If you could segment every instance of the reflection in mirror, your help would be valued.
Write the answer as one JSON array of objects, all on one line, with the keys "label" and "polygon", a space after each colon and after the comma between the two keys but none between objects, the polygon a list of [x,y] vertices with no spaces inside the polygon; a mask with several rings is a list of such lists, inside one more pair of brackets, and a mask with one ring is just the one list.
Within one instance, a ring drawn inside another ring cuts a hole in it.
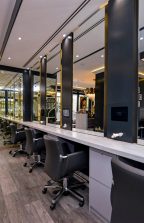
[{"label": "reflection in mirror", "polygon": [[[40,72],[37,72],[37,75],[34,75],[33,78],[33,121],[40,121]],[[40,69],[40,64],[38,68]]]},{"label": "reflection in mirror", "polygon": [[138,41],[139,49],[139,64],[138,85],[139,83],[138,90],[138,143],[144,145],[144,27],[144,17],[143,10],[144,2],[141,0],[139,2],[139,37]]},{"label": "reflection in mirror", "polygon": [[[60,45],[58,45],[48,53],[47,58],[47,85],[46,90],[47,88],[46,95],[46,102],[47,118],[46,123],[53,124],[60,124],[60,71]],[[58,76],[57,74],[58,72]]]},{"label": "reflection in mirror", "polygon": [[57,75],[56,74],[54,75],[48,74],[47,76],[47,80],[46,84],[47,82],[46,93],[46,103],[47,119],[47,123],[55,124],[56,122],[56,99],[57,83],[57,77],[56,79]]},{"label": "reflection in mirror", "polygon": [[104,89],[104,24],[104,19],[105,13],[104,9],[103,9],[94,14],[79,27],[74,33],[74,62],[73,85],[73,127],[76,131],[83,130],[96,131],[103,132],[103,123]]}]

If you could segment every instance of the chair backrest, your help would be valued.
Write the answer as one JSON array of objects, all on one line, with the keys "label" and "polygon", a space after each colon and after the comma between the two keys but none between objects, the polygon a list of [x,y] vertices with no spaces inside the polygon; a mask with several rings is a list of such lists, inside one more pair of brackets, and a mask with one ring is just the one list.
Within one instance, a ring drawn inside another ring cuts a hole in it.
[{"label": "chair backrest", "polygon": [[60,155],[64,155],[63,153],[62,142],[56,137],[54,137],[46,135],[45,134],[44,138],[46,150],[45,168],[44,168],[46,173],[54,180],[57,181],[62,178],[65,172],[64,167],[62,161],[62,157],[61,159]]},{"label": "chair backrest", "polygon": [[112,167],[113,179],[114,183],[112,186],[111,194],[112,212],[111,219],[111,223],[143,223],[144,221],[144,164],[142,164],[138,162],[122,158],[113,158],[112,161]]},{"label": "chair backrest", "polygon": [[34,131],[34,130],[29,128],[25,128],[26,138],[26,143],[25,148],[26,152],[30,155],[33,154],[34,149],[33,146]]},{"label": "chair backrest", "polygon": [[10,125],[11,139],[11,143],[15,144],[16,142],[16,130],[17,128],[15,124],[11,123]]}]

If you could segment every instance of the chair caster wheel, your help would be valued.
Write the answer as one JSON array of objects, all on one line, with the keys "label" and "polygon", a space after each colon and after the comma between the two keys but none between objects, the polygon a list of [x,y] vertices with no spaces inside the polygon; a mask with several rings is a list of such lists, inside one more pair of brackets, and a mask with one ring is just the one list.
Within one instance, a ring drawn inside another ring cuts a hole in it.
[{"label": "chair caster wheel", "polygon": [[82,207],[83,207],[84,203],[84,201],[80,201],[82,202],[79,202],[79,206]]},{"label": "chair caster wheel", "polygon": [[27,163],[24,163],[23,166],[26,167],[27,165]]},{"label": "chair caster wheel", "polygon": [[51,210],[54,210],[56,206],[56,204],[51,204],[50,207]]},{"label": "chair caster wheel", "polygon": [[47,193],[47,188],[43,188],[42,193],[45,194]]},{"label": "chair caster wheel", "polygon": [[29,171],[29,173],[32,173],[32,168],[30,168]]},{"label": "chair caster wheel", "polygon": [[14,153],[13,152],[12,157],[15,157],[16,154]]},{"label": "chair caster wheel", "polygon": [[[12,150],[11,151],[10,149],[9,154],[12,154]],[[4,143],[4,145],[5,145],[5,144]]]}]

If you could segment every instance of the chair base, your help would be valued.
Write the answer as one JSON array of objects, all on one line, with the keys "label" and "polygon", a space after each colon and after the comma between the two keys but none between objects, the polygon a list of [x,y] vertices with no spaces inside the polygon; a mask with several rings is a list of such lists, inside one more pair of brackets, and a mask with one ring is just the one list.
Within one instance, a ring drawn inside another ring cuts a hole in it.
[{"label": "chair base", "polygon": [[10,150],[9,153],[10,155],[11,153],[12,157],[14,157],[19,154],[27,154],[27,152],[21,148],[18,149],[14,151]]},{"label": "chair base", "polygon": [[69,194],[76,198],[79,202],[79,206],[82,207],[84,204],[84,197],[74,190],[74,189],[79,188],[84,186],[84,185],[83,181],[82,183],[76,183],[78,184],[68,186],[68,179],[69,178],[65,177],[62,182],[63,183],[59,182],[58,184],[49,182],[52,180],[49,181],[47,185],[45,185],[42,191],[43,195],[44,194],[46,193],[48,188],[51,188],[58,189],[58,192],[57,192],[55,197],[52,199],[50,207],[51,210],[55,209],[56,205],[59,200],[63,195],[67,195]]},{"label": "chair base", "polygon": [[[40,155],[35,155],[33,156],[38,158],[38,160],[34,160],[34,162],[30,163],[29,164],[30,168],[29,166],[29,173],[31,173],[32,172],[34,168],[41,166],[45,167],[44,166],[44,162],[41,161],[41,159]],[[23,166],[26,167],[28,164],[28,162],[25,162]],[[32,156],[28,156],[28,159],[32,158],[30,157]]]}]

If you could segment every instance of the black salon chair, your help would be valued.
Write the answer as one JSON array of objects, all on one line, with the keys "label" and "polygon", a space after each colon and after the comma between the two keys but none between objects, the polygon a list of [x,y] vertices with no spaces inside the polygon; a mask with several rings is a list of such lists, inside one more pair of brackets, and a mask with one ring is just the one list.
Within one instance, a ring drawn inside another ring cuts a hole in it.
[{"label": "black salon chair", "polygon": [[[26,144],[25,149],[28,155],[27,158],[30,160],[32,158],[33,158],[33,162],[32,163],[30,162],[29,163],[30,166],[29,171],[31,173],[33,169],[34,168],[40,166],[44,166],[44,162],[41,155],[45,152],[45,146],[43,137],[42,133],[38,132],[33,129],[27,128],[25,128],[26,138]],[[28,163],[28,162],[25,162],[24,165],[26,167]],[[40,137],[42,138],[37,138]]]},{"label": "black salon chair", "polygon": [[111,193],[111,200],[112,208],[111,223],[143,223],[144,221],[144,164],[134,161],[128,159],[122,158],[118,157],[120,158],[113,158],[112,161],[113,184],[112,186]]},{"label": "black salon chair", "polygon": [[10,154],[14,157],[19,154],[26,154],[25,147],[25,143],[26,137],[25,133],[24,128],[19,128],[19,130],[16,126],[16,125],[11,123],[10,125],[11,135],[11,144],[21,144],[19,145],[20,147],[14,151],[10,150],[9,153]]},{"label": "black salon chair", "polygon": [[[75,171],[81,170],[87,166],[88,164],[88,160],[87,153],[83,151],[76,152],[70,153],[70,148],[69,150],[68,144],[61,141],[58,138],[50,136],[46,135],[48,136],[44,136],[44,138],[46,149],[46,150],[45,171],[51,179],[52,180],[58,183],[54,186],[59,189],[56,195],[52,200],[51,206],[49,207],[53,210],[55,208],[56,204],[61,197],[63,195],[67,193],[71,194],[73,196],[79,201],[79,205],[82,206],[84,205],[84,197],[82,196],[74,190],[80,186],[80,182],[79,184],[72,184],[71,181],[72,176]],[[47,188],[48,188],[52,187],[53,189],[54,185],[49,183],[48,184],[47,186],[46,184],[42,192],[46,194]]]}]

